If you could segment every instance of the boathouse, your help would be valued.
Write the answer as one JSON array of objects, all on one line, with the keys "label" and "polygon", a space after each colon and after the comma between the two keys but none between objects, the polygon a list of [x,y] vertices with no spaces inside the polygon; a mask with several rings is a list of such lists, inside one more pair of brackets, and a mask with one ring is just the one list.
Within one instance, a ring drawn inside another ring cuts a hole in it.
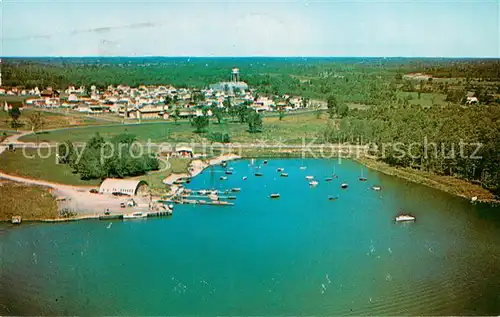
[{"label": "boathouse", "polygon": [[148,193],[148,185],[145,181],[139,180],[126,179],[106,178],[101,184],[99,190],[99,194],[123,194],[133,196],[143,195]]}]

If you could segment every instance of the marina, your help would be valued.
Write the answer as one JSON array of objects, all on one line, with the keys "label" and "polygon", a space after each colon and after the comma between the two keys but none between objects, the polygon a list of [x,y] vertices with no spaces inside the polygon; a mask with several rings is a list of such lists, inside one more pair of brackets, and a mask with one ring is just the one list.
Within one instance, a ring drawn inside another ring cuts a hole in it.
[{"label": "marina", "polygon": [[[500,241],[495,226],[500,223],[495,209],[461,199],[436,190],[373,172],[366,183],[358,181],[360,165],[346,160],[339,165],[327,160],[304,160],[309,175],[328,175],[334,165],[342,181],[333,180],[310,190],[304,172],[299,171],[300,159],[268,159],[267,165],[261,167],[262,177],[241,179],[249,169],[247,159],[227,163],[235,171],[224,182],[218,178],[226,169],[220,166],[205,170],[177,188],[175,197],[156,201],[163,206],[175,205],[175,217],[169,217],[167,212],[148,213],[148,219],[159,218],[153,222],[140,218],[121,221],[115,210],[95,221],[75,221],[64,225],[54,224],[9,225],[3,251],[13,255],[4,260],[3,266],[9,291],[22,292],[28,300],[14,302],[25,307],[28,314],[61,315],[67,313],[118,315],[122,312],[160,315],[166,311],[174,315],[238,315],[242,309],[249,315],[279,315],[283,313],[279,305],[285,302],[289,310],[284,314],[299,315],[302,310],[317,315],[399,315],[403,310],[410,315],[454,315],[479,306],[468,303],[469,293],[474,292],[493,303],[499,293],[490,285],[499,281],[490,275],[500,264],[492,255],[500,251]],[[403,211],[416,217],[418,221],[396,222],[395,218]],[[480,306],[481,315],[493,315],[496,306]],[[288,179],[275,172],[279,166],[290,172]],[[148,262],[148,269],[129,274],[131,268],[141,267]],[[75,283],[87,295],[82,303],[82,294],[73,291]],[[250,297],[267,307],[265,314],[260,306],[248,301]],[[117,298],[125,299],[120,305],[106,305]],[[126,207],[120,213],[134,213],[134,207]],[[475,248],[474,254],[464,254],[464,248]],[[341,182],[349,184],[349,190],[340,190]],[[449,298],[450,284],[457,298]],[[20,275],[30,284],[17,283]],[[248,272],[258,268],[258,278]],[[103,270],[102,261],[113,270]],[[37,294],[39,302],[28,301]],[[383,191],[372,190],[374,186],[383,187]],[[154,288],[154,292],[136,292]],[[56,306],[53,298],[59,298]],[[168,263],[168,274],[164,269]]]}]

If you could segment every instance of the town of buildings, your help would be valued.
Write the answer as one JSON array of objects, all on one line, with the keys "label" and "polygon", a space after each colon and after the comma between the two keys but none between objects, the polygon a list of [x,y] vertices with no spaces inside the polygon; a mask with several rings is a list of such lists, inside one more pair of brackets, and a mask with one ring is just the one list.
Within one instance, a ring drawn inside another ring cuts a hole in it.
[{"label": "town of buildings", "polygon": [[[239,68],[232,68],[231,73],[231,80],[210,85],[205,89],[198,89],[177,88],[171,85],[162,85],[130,87],[125,85],[109,86],[104,90],[98,90],[95,86],[87,87],[80,87],[70,86],[60,92],[50,87],[40,90],[37,86],[33,89],[23,89],[12,87],[8,89],[0,87],[0,95],[17,96],[27,97],[24,104],[28,107],[53,108],[64,108],[71,109],[77,112],[88,114],[94,114],[111,113],[126,119],[148,120],[155,119],[168,119],[174,109],[178,109],[178,115],[182,118],[205,115],[212,116],[211,111],[203,111],[203,108],[214,106],[224,108],[228,99],[231,106],[246,104],[257,112],[275,111],[279,109],[290,111],[303,107],[304,103],[301,97],[285,96],[257,96],[254,89],[250,89],[247,83],[240,80]],[[3,108],[9,108],[6,103]]]}]

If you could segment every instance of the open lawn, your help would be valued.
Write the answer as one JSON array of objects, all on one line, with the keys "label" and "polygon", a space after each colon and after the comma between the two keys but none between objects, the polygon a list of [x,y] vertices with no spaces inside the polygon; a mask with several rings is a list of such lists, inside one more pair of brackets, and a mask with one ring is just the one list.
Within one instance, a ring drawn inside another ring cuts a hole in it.
[{"label": "open lawn", "polygon": [[324,113],[319,119],[316,113],[303,113],[305,114],[286,115],[284,119],[280,121],[278,117],[264,117],[263,132],[254,134],[248,133],[248,124],[243,124],[231,122],[218,125],[215,120],[211,121],[208,133],[200,134],[193,133],[194,129],[189,122],[180,122],[176,124],[172,122],[165,122],[118,125],[96,126],[80,128],[72,128],[56,131],[52,131],[41,133],[37,135],[29,135],[21,138],[21,141],[30,142],[36,142],[37,140],[41,142],[62,142],[66,140],[70,140],[74,142],[83,142],[88,140],[97,132],[106,139],[124,132],[135,134],[140,142],[145,142],[149,139],[152,142],[190,142],[194,139],[205,137],[212,132],[218,132],[229,133],[233,142],[248,143],[252,143],[262,139],[275,141],[280,140],[285,143],[290,144],[301,144],[304,137],[308,143],[314,139],[320,130],[326,126],[328,120]]},{"label": "open lawn", "polygon": [[47,188],[36,186],[30,186],[10,181],[0,180],[0,221],[11,220],[13,216],[21,216],[23,220],[35,220],[55,218],[58,216],[57,209],[57,205],[54,198]]},{"label": "open lawn", "polygon": [[[50,129],[79,126],[103,124],[103,121],[100,121],[90,118],[72,114],[67,114],[50,112],[31,109],[25,109],[21,111],[21,116],[19,119],[19,123],[22,125],[18,128],[21,130],[31,130],[31,126],[29,122],[29,117],[33,112],[37,111],[41,112],[44,119],[43,129]],[[11,129],[11,119],[8,113],[0,109],[0,129]]]},{"label": "open lawn", "polygon": [[[41,158],[36,149],[25,149],[24,152],[27,155],[23,155],[23,149],[16,149],[14,152],[6,151],[0,155],[0,170],[5,173],[18,176],[45,180],[62,184],[79,185],[85,185],[90,186],[100,184],[99,180],[84,181],[80,179],[79,175],[72,172],[72,168],[64,164],[56,164],[56,160],[55,156],[56,150],[55,148],[44,148],[39,151],[42,157],[49,156],[46,158]],[[47,154],[51,151],[50,155]]]},{"label": "open lawn", "polygon": [[438,105],[440,106],[449,104],[446,100],[446,95],[438,93],[421,93],[420,100],[418,97],[418,92],[398,92],[398,98],[404,99],[408,97],[412,99],[409,100],[409,104],[414,105],[419,105],[426,108],[434,105]]}]

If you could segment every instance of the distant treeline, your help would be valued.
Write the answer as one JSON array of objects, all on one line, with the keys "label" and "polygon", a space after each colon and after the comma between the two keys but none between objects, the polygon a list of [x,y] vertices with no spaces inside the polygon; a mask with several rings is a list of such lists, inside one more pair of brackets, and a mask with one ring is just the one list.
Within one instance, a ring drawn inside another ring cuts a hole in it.
[{"label": "distant treeline", "polygon": [[330,123],[320,135],[322,141],[335,143],[339,142],[373,144],[378,150],[372,152],[381,160],[393,166],[409,167],[438,174],[458,177],[474,182],[478,182],[500,196],[500,106],[473,106],[465,107],[456,105],[442,106],[434,106],[429,108],[407,105],[409,106],[374,106],[367,110],[351,110],[347,116],[341,119],[337,125]]},{"label": "distant treeline", "polygon": [[311,98],[325,99],[330,94],[336,94],[342,101],[369,104],[380,104],[393,97],[394,87],[390,87],[387,83],[395,79],[395,75],[411,72],[426,72],[435,76],[498,79],[500,72],[500,61],[496,59],[447,59],[379,58],[185,58],[166,58],[158,57],[136,58],[119,57],[117,58],[34,58],[28,59],[4,58],[2,68],[3,82],[5,86],[19,86],[27,88],[52,86],[57,89],[65,89],[68,85],[87,86],[95,85],[102,89],[110,85],[126,84],[134,87],[141,85],[171,84],[180,87],[203,88],[212,83],[229,80],[231,67],[239,67],[241,71],[241,78],[260,93],[280,95],[284,94],[299,95]]}]

